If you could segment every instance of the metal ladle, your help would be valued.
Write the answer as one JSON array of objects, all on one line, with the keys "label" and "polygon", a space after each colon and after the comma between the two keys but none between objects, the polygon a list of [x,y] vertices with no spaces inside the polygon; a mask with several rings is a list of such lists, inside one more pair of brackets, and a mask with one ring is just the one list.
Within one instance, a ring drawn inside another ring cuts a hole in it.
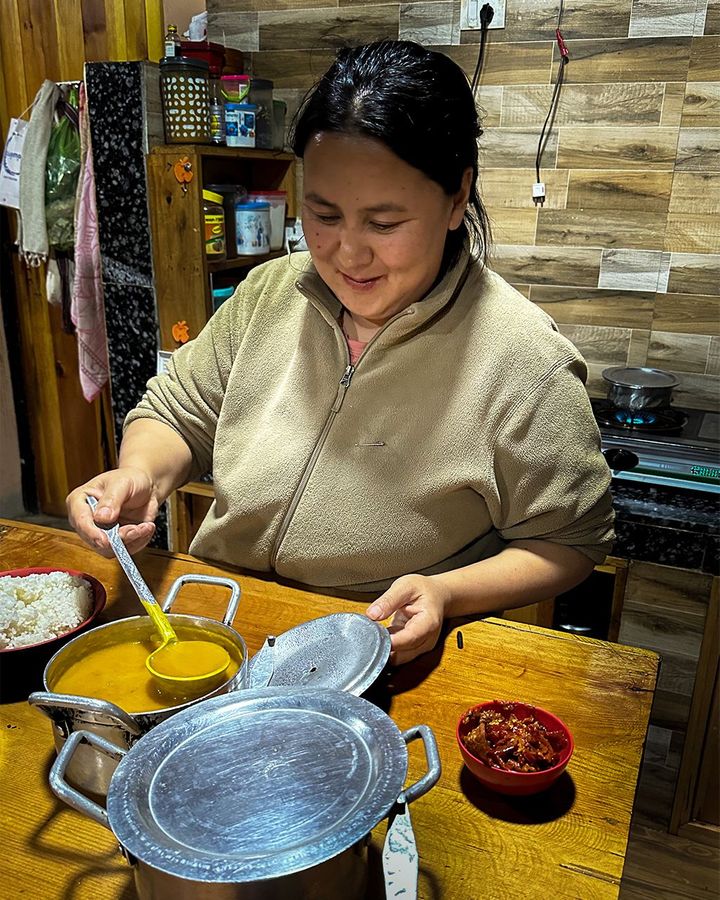
[{"label": "metal ladle", "polygon": [[[226,649],[213,642],[196,640],[179,640],[171,624],[138,570],[119,534],[119,524],[106,527],[95,523],[107,533],[111,548],[161,637],[162,644],[146,658],[146,668],[165,692],[177,697],[191,699],[209,692],[221,683],[231,659]],[[86,495],[87,503],[94,512],[97,506],[97,498]],[[199,672],[196,658],[199,654],[206,660]],[[178,670],[184,674],[171,674]]]}]

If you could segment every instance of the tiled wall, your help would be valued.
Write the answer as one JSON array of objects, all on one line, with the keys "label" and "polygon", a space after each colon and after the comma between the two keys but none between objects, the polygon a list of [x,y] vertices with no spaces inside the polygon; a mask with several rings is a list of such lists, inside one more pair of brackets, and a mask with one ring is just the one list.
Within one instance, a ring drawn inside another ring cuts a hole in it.
[{"label": "tiled wall", "polygon": [[[610,364],[651,365],[677,372],[682,380],[674,402],[702,408],[717,405],[720,392],[720,0],[578,0],[566,5],[562,28],[570,53],[560,105],[542,163],[548,198],[543,209],[534,208],[531,197],[538,136],[547,112],[559,57],[553,39],[559,3],[548,0],[506,0],[506,28],[491,31],[478,98],[484,113],[480,188],[495,227],[494,267],[535,302],[543,306],[581,350],[591,367],[590,393],[603,396],[602,369]],[[460,1],[387,3],[345,0],[208,0],[210,38],[249,52],[251,71],[274,81],[277,93],[294,112],[306,88],[330,65],[335,47],[387,37],[413,39],[449,54],[471,75],[475,66],[480,32],[460,30]]]}]

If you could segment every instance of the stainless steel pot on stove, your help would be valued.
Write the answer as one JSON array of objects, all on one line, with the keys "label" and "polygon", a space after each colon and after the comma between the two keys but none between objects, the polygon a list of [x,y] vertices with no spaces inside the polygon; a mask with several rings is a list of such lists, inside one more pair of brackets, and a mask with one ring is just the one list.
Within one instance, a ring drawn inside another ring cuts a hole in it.
[{"label": "stainless steel pot on stove", "polygon": [[618,409],[631,410],[659,409],[670,406],[673,388],[679,384],[679,379],[674,375],[659,369],[644,367],[612,367],[602,371],[602,377],[609,384],[607,397],[609,402]]},{"label": "stainless steel pot on stove", "polygon": [[[386,897],[412,900],[417,891],[418,860],[408,807],[438,781],[441,767],[433,732],[424,725],[401,732],[387,714],[363,698],[332,689],[283,687],[248,690],[212,699],[185,710],[159,726],[127,752],[98,736],[79,731],[70,736],[49,774],[51,789],[66,803],[112,830],[132,868],[140,900],[196,900],[202,898],[253,900],[360,900],[366,893],[368,835],[388,814],[390,818],[383,856]],[[65,771],[86,741],[118,761],[104,809],[66,783]],[[427,774],[403,790],[408,767],[407,743],[421,738],[427,759]]]},{"label": "stainless steel pot on stove", "polygon": [[[248,655],[244,639],[231,627],[240,599],[240,586],[232,579],[198,574],[186,574],[181,576],[173,583],[163,604],[163,610],[169,613],[182,587],[190,583],[226,586],[232,591],[222,621],[196,615],[172,614],[168,616],[175,630],[202,629],[236,652],[242,661],[238,670],[232,678],[205,696],[176,706],[144,712],[129,713],[115,704],[97,698],[55,693],[53,689],[62,674],[82,656],[100,648],[126,642],[148,640],[155,636],[155,628],[150,618],[144,615],[118,620],[85,632],[68,643],[51,658],[44,671],[44,684],[47,690],[31,694],[27,701],[50,718],[56,750],[60,750],[70,735],[80,730],[104,737],[119,748],[127,749],[161,722],[206,698],[243,688],[247,685]],[[68,779],[80,789],[101,796],[106,794],[117,760],[86,743],[75,754],[67,772]]]}]

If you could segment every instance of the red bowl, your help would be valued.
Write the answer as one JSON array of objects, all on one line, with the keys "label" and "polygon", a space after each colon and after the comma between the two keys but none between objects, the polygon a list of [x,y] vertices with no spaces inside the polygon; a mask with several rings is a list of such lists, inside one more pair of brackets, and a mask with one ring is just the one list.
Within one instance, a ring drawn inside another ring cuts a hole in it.
[{"label": "red bowl", "polygon": [[[548,788],[564,771],[573,753],[574,743],[570,730],[557,716],[541,708],[515,701],[501,701],[496,700],[479,704],[469,709],[461,716],[456,729],[457,742],[465,764],[472,774],[488,788],[499,793],[517,796],[535,794]],[[490,709],[499,709],[511,702],[518,715],[533,715],[548,731],[561,732],[566,740],[565,747],[561,750],[558,762],[550,768],[534,772],[520,772],[503,770],[490,765],[472,754],[464,744],[464,738],[472,725],[465,720],[469,713]]]},{"label": "red bowl", "polygon": [[86,573],[59,567],[35,567],[0,571],[0,576],[22,577],[34,574],[48,574],[54,572],[62,572],[85,579],[91,585],[92,597],[92,606],[90,614],[83,622],[59,636],[33,644],[12,648],[0,649],[0,702],[12,702],[26,699],[31,692],[44,689],[42,679],[45,666],[55,652],[77,634],[89,628],[106,605],[106,592],[102,584],[94,577]]}]

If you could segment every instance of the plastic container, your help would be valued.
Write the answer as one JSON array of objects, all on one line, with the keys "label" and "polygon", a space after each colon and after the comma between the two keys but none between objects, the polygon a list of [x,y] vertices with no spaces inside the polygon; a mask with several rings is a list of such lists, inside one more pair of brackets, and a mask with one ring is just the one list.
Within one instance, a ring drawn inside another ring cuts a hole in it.
[{"label": "plastic container", "polygon": [[247,196],[249,201],[268,203],[270,208],[270,236],[269,243],[271,251],[282,249],[284,242],[285,220],[287,196],[286,191],[274,191],[252,192]]},{"label": "plastic container", "polygon": [[200,60],[208,63],[211,77],[219,77],[222,71],[225,60],[225,48],[221,44],[205,41],[181,41],[179,46],[178,55],[196,60]]},{"label": "plastic container", "polygon": [[273,82],[265,79],[253,78],[250,83],[249,102],[257,106],[256,135],[255,147],[267,149],[271,149],[273,145]]},{"label": "plastic container", "polygon": [[253,104],[243,103],[225,103],[225,123],[226,143],[228,147],[256,147],[256,108]]},{"label": "plastic container", "polygon": [[216,312],[223,303],[232,296],[236,289],[235,286],[224,287],[214,288],[212,292],[213,312]]},{"label": "plastic container", "polygon": [[250,78],[248,75],[228,74],[223,74],[220,80],[222,94],[225,102],[240,103],[246,100],[250,87]]},{"label": "plastic container", "polygon": [[160,80],[165,138],[166,143],[210,143],[209,67],[207,62],[180,57],[161,59],[160,66]]},{"label": "plastic container", "polygon": [[208,259],[213,261],[225,259],[227,255],[226,248],[225,216],[223,206],[223,199],[221,195],[203,188],[203,206],[205,241],[205,252]]},{"label": "plastic container", "polygon": [[237,184],[226,184],[206,183],[204,188],[222,196],[225,218],[226,246],[228,257],[234,256],[236,243],[235,228],[235,204],[246,202],[248,194],[244,186]]},{"label": "plastic container", "polygon": [[236,242],[237,252],[239,256],[268,254],[269,250],[270,222],[270,204],[266,202],[249,202],[237,204],[235,209],[236,227]]}]

